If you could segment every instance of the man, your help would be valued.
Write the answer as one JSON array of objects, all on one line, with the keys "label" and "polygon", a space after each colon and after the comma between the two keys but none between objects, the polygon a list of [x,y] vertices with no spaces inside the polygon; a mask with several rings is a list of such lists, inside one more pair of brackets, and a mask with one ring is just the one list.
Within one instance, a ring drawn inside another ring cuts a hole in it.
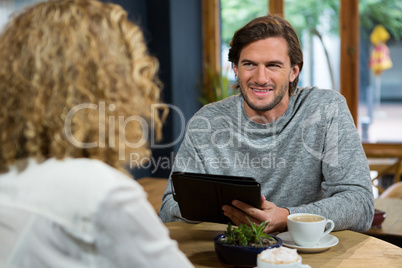
[{"label": "man", "polygon": [[[335,221],[335,230],[346,229],[364,231],[370,227],[374,213],[374,204],[368,165],[360,140],[344,98],[337,91],[314,88],[297,88],[298,77],[303,65],[302,51],[296,33],[290,24],[281,17],[270,15],[254,19],[235,33],[230,45],[229,55],[237,80],[234,87],[239,88],[241,94],[203,107],[190,121],[185,139],[177,155],[173,171],[181,171],[253,177],[261,184],[262,200],[261,210],[234,199],[231,205],[223,205],[222,212],[236,224],[247,223],[247,218],[258,224],[266,220],[271,222],[265,232],[285,231],[287,215],[302,212],[320,214]],[[181,217],[177,203],[172,198],[170,179],[163,198],[160,214],[163,221],[186,220]]]}]

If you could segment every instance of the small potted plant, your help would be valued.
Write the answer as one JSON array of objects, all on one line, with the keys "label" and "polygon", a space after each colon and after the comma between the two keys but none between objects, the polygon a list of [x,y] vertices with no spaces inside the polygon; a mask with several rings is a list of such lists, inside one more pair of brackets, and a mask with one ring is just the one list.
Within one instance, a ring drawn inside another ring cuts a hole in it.
[{"label": "small potted plant", "polygon": [[265,234],[264,231],[269,224],[266,220],[257,226],[248,219],[250,225],[240,224],[237,228],[233,227],[231,223],[228,224],[227,231],[223,234],[219,235],[214,239],[215,249],[218,258],[221,263],[228,266],[245,267],[255,267],[256,263],[257,255],[264,250],[270,248],[278,247],[282,246],[282,240],[278,237]]}]

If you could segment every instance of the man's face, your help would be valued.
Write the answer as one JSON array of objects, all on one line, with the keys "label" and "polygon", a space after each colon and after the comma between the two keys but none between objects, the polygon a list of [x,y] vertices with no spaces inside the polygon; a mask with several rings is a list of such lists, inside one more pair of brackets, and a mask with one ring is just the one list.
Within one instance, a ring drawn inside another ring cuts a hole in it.
[{"label": "man's face", "polygon": [[297,65],[293,67],[290,66],[290,59],[288,55],[288,49],[286,40],[281,37],[272,37],[254,42],[243,48],[240,54],[238,65],[234,65],[234,70],[239,82],[240,88],[245,104],[245,112],[250,117],[257,115],[261,115],[268,113],[277,118],[283,114],[287,109],[289,97],[288,92],[289,82],[292,82],[297,76],[299,72],[299,68]]}]

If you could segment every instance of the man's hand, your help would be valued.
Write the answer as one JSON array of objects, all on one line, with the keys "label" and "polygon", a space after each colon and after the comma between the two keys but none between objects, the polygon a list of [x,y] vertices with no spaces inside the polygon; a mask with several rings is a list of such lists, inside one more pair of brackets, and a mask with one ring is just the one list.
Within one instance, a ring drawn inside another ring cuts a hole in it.
[{"label": "man's hand", "polygon": [[243,202],[237,200],[233,200],[232,205],[234,206],[224,205],[222,208],[225,216],[229,217],[235,225],[245,224],[249,225],[246,216],[249,220],[257,225],[264,221],[269,221],[270,223],[264,232],[267,233],[277,232],[281,232],[285,231],[287,224],[287,216],[289,215],[289,211],[285,208],[278,207],[273,203],[266,200],[264,196],[261,196],[261,210],[251,206]]}]

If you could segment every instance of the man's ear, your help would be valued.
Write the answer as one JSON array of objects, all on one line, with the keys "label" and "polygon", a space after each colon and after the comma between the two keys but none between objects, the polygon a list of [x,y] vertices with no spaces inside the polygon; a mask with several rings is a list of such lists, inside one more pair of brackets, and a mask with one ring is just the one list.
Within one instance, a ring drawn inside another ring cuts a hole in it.
[{"label": "man's ear", "polygon": [[236,76],[237,78],[238,76],[238,66],[235,64],[233,64],[233,69]]},{"label": "man's ear", "polygon": [[300,68],[298,64],[296,64],[291,68],[291,72],[289,80],[291,82],[293,82],[298,75],[300,71]]}]

